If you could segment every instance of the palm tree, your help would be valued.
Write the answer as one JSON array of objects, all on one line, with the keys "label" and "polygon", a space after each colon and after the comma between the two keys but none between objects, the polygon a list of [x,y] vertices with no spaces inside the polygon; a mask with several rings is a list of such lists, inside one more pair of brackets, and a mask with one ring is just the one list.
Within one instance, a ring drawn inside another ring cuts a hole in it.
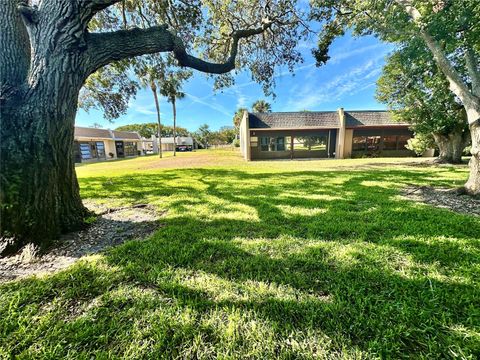
[{"label": "palm tree", "polygon": [[162,140],[161,129],[161,122],[160,109],[158,97],[157,92],[157,87],[155,81],[152,80],[150,86],[151,89],[153,94],[156,108],[157,115],[158,131],[158,139],[159,157],[162,158],[162,143],[161,138]]},{"label": "palm tree", "polygon": [[162,129],[161,123],[160,106],[158,98],[157,87],[157,81],[162,81],[165,75],[165,67],[162,61],[157,60],[155,64],[142,64],[143,66],[139,69],[138,74],[141,85],[145,88],[149,87],[152,92],[154,99],[157,115],[158,133],[159,145],[158,143],[159,151],[159,157],[162,158],[161,127]]},{"label": "palm tree", "polygon": [[173,72],[169,73],[164,80],[161,85],[160,93],[167,98],[168,102],[172,103],[173,117],[173,125],[174,151],[173,155],[176,156],[176,100],[185,98],[186,94],[181,91],[181,87],[184,81],[188,79],[192,75],[192,71],[179,70],[181,71]]},{"label": "palm tree", "polygon": [[263,113],[267,112],[271,112],[271,104],[267,102],[264,100],[258,100],[253,103],[252,108],[253,112]]}]

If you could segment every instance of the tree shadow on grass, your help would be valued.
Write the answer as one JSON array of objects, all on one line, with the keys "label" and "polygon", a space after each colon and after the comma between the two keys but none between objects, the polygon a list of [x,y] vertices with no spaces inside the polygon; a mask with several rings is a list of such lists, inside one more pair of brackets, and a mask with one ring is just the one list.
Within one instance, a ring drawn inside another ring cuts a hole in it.
[{"label": "tree shadow on grass", "polygon": [[[11,315],[2,333],[9,335],[10,344],[16,336],[21,342],[15,353],[28,349],[37,341],[57,355],[66,355],[65,349],[52,346],[63,335],[73,354],[103,352],[124,355],[135,345],[140,354],[161,354],[165,357],[207,357],[306,358],[321,354],[328,359],[341,356],[420,357],[431,358],[480,355],[479,256],[480,221],[475,218],[397,199],[398,186],[403,183],[432,182],[432,172],[396,170],[346,173],[339,177],[339,172],[315,171],[252,174],[239,171],[195,169],[162,174],[115,178],[108,189],[100,191],[104,178],[83,179],[82,191],[96,198],[111,196],[133,203],[164,196],[170,216],[164,220],[165,226],[144,242],[130,242],[108,252],[99,264],[82,263],[67,271],[45,279],[31,279],[5,286],[7,301],[16,298],[15,310],[39,315],[46,303],[62,304],[54,315],[67,318],[62,322],[49,311],[43,326],[48,342],[39,338],[42,326],[34,327],[38,332],[22,340],[17,315]],[[80,303],[72,313],[67,310],[72,302]],[[448,180],[434,180],[437,185],[449,185]]]}]

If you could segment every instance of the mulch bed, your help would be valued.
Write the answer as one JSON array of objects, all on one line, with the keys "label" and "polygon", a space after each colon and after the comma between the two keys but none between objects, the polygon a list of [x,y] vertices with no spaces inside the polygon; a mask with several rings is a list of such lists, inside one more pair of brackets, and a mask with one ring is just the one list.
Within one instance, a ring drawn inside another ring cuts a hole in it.
[{"label": "mulch bed", "polygon": [[402,190],[402,196],[411,200],[422,203],[431,205],[436,207],[443,208],[459,213],[475,216],[480,216],[480,199],[476,199],[468,195],[462,194],[455,190],[444,188],[434,188],[426,186],[408,186]]},{"label": "mulch bed", "polygon": [[162,225],[158,220],[163,214],[157,212],[153,207],[146,205],[138,205],[130,207],[116,208],[110,208],[102,207],[92,203],[86,203],[87,208],[99,215],[95,222],[83,230],[63,235],[51,249],[43,254],[39,255],[34,247],[29,245],[17,254],[0,259],[0,283],[29,276],[50,273],[63,269],[73,264],[80,258],[85,255],[97,253],[109,247],[118,245],[128,240],[135,239],[143,239],[151,234]]}]

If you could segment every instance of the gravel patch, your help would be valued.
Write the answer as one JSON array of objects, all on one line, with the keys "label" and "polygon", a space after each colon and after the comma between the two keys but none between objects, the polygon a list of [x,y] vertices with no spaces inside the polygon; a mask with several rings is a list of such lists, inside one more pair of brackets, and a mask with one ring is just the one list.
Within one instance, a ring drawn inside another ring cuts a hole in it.
[{"label": "gravel patch", "polygon": [[118,245],[133,239],[141,240],[148,236],[161,226],[159,219],[162,215],[149,205],[138,205],[131,207],[112,209],[92,203],[84,202],[85,206],[99,215],[94,223],[85,229],[63,235],[51,249],[40,255],[35,247],[31,245],[27,245],[17,254],[0,259],[0,283],[29,276],[55,272],[64,269],[79,260],[82,256],[97,253],[109,247]]},{"label": "gravel patch", "polygon": [[431,205],[440,208],[444,208],[459,213],[475,216],[480,216],[480,200],[471,197],[467,195],[461,194],[454,190],[446,188],[435,188],[424,186],[408,186],[402,190],[402,197],[418,202]]}]

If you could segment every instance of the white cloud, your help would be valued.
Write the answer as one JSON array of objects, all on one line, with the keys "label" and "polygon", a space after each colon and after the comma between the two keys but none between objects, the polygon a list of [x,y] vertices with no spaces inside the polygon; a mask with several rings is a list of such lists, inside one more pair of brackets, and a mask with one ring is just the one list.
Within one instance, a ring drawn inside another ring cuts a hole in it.
[{"label": "white cloud", "polygon": [[290,92],[291,96],[284,106],[284,111],[295,111],[317,107],[322,104],[342,99],[345,96],[350,96],[375,85],[375,81],[370,81],[376,78],[380,73],[382,68],[381,61],[384,55],[382,54],[372,59],[371,59],[347,72],[343,73],[324,83],[319,83],[317,79],[305,82],[302,88],[293,88]]},{"label": "white cloud", "polygon": [[147,115],[156,115],[156,109],[151,109],[150,107],[146,106],[133,105],[132,108],[135,111],[142,114]]},{"label": "white cloud", "polygon": [[233,115],[234,114],[230,111],[229,111],[222,106],[214,102],[209,102],[205,101],[205,99],[210,97],[210,96],[202,98],[200,98],[191,94],[186,93],[186,96],[192,100],[193,102],[201,104],[206,106],[212,109],[229,117]]}]

